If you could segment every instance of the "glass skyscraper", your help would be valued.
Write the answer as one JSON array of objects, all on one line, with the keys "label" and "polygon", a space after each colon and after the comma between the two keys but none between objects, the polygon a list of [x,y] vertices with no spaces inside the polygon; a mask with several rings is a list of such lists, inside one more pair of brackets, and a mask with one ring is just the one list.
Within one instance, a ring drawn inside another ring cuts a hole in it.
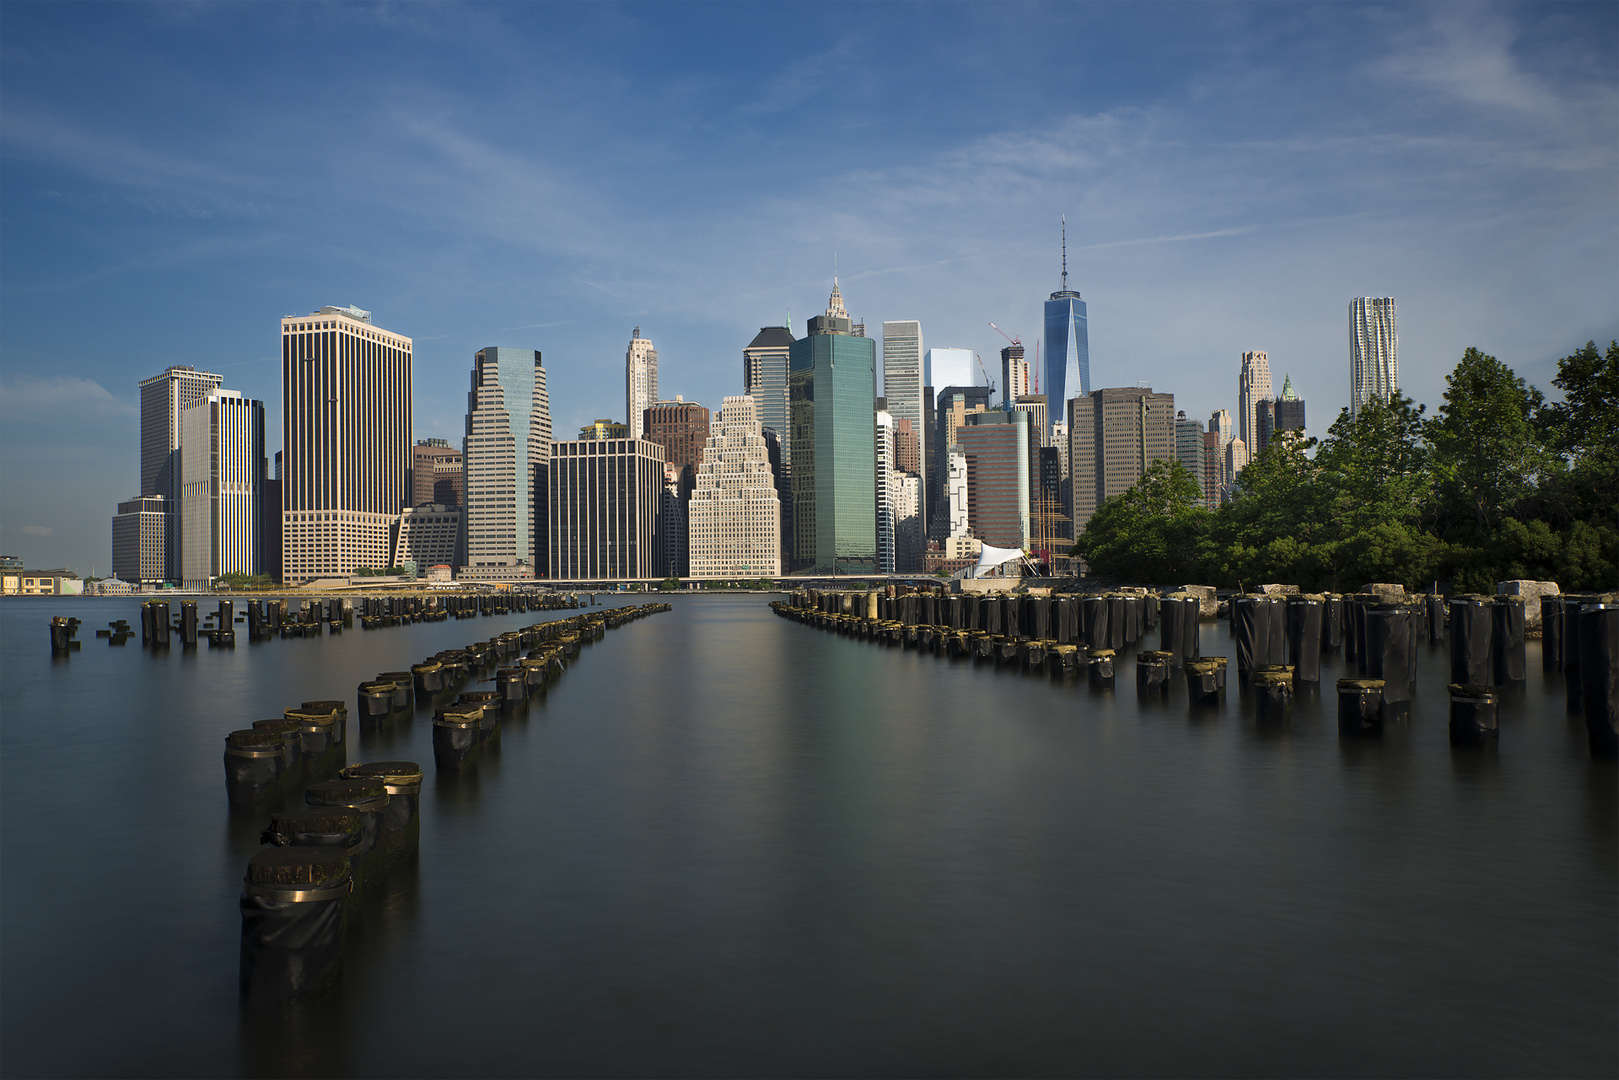
[{"label": "glass skyscraper", "polygon": [[877,539],[876,534],[875,341],[856,335],[835,281],[826,314],[809,320],[807,337],[792,342],[789,357],[791,425],[791,480],[794,506],[791,569],[821,573],[876,573]]},{"label": "glass skyscraper", "polygon": [[502,580],[534,577],[547,566],[546,486],[552,434],[547,384],[539,350],[489,347],[475,353],[462,454],[464,507],[462,516],[464,576]]},{"label": "glass skyscraper", "polygon": [[1088,396],[1091,392],[1086,305],[1078,291],[1069,290],[1066,263],[1066,238],[1064,221],[1062,275],[1062,289],[1051,294],[1045,305],[1045,335],[1044,384],[1041,388],[1051,405],[1048,411],[1048,425],[1057,422],[1064,414],[1064,404],[1068,398],[1068,374],[1071,368],[1077,372],[1078,396]]}]

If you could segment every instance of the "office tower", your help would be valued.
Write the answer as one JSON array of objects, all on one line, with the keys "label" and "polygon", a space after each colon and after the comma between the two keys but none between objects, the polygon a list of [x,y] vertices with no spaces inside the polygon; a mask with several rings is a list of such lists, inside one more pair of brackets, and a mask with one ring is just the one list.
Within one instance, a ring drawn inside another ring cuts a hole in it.
[{"label": "office tower", "polygon": [[781,574],[779,502],[757,405],[749,395],[726,397],[708,439],[688,506],[690,576],[706,578],[774,578]]},{"label": "office tower", "polygon": [[890,502],[891,494],[889,481],[894,469],[894,423],[892,414],[880,408],[875,414],[875,469],[877,572],[887,574],[895,573],[895,520]]},{"label": "office tower", "polygon": [[143,495],[119,504],[112,526],[112,571],[115,578],[136,585],[159,585],[170,579],[167,573],[166,556],[166,532],[171,517],[167,508],[168,500],[158,495]]},{"label": "office tower", "polygon": [[666,462],[664,466],[662,487],[659,498],[659,546],[656,558],[658,573],[665,577],[684,577],[689,575],[689,527],[688,504],[695,482],[693,469]]},{"label": "office tower", "polygon": [[1256,445],[1258,434],[1256,411],[1257,403],[1271,397],[1271,377],[1266,353],[1262,351],[1243,353],[1239,378],[1238,411],[1238,436],[1249,446]]},{"label": "office tower", "polygon": [[917,431],[913,429],[910,420],[895,418],[894,426],[893,468],[921,476],[923,471],[920,444]]},{"label": "office tower", "polygon": [[1063,517],[1059,524],[1059,535],[1061,539],[1072,541],[1072,504],[1071,471],[1069,458],[1070,444],[1066,415],[1051,426],[1052,445],[1057,449],[1060,474],[1059,489],[1059,504]]},{"label": "office tower", "polygon": [[539,350],[487,346],[475,354],[470,380],[463,452],[462,577],[474,580],[514,580],[536,578],[545,564],[544,492],[552,433],[547,382]]},{"label": "office tower", "polygon": [[711,411],[697,402],[685,402],[682,396],[672,401],[659,401],[645,411],[643,429],[646,433],[644,437],[664,447],[666,463],[694,474],[700,463],[710,431]]},{"label": "office tower", "polygon": [[[140,381],[141,423],[140,496],[161,496],[165,501],[162,511],[170,516],[165,526],[163,581],[179,582],[182,574],[182,523],[179,516],[180,459],[180,412],[204,400],[209,392],[222,386],[222,376],[183,365],[169,366],[162,374]],[[158,512],[151,504],[146,504],[145,513]]]},{"label": "office tower", "polygon": [[1064,527],[1068,520],[1062,500],[1061,475],[1061,456],[1056,448],[1051,446],[1031,447],[1036,460],[1031,483],[1031,528],[1033,549],[1043,553],[1043,557],[1049,558],[1054,554],[1067,554],[1066,546],[1059,552],[1058,541],[1065,538]]},{"label": "office tower", "polygon": [[180,491],[182,579],[187,589],[206,590],[216,578],[228,574],[256,575],[262,571],[262,527],[261,486],[265,471],[263,402],[242,397],[238,392],[214,388],[202,401],[181,410]]},{"label": "office tower", "polygon": [[445,439],[432,438],[419,440],[412,448],[412,492],[410,506],[435,503],[452,506],[461,506],[464,471],[461,450],[453,447]]},{"label": "office tower", "polygon": [[660,503],[664,480],[663,447],[645,440],[611,436],[553,443],[549,467],[549,577],[560,581],[654,579],[661,550]]},{"label": "office tower", "polygon": [[[913,432],[918,442],[924,426],[926,387],[932,384],[919,321],[906,321],[887,321],[883,322],[883,387],[887,411],[893,416],[896,439],[901,432]],[[925,462],[919,460],[902,467],[925,478]]]},{"label": "office tower", "polygon": [[1014,398],[1010,397],[1005,400],[1011,403],[1009,407],[1011,411],[1026,412],[1030,414],[1030,436],[1036,446],[1044,446],[1049,445],[1050,432],[1048,422],[1048,397],[1043,394],[1023,394]]},{"label": "office tower", "polygon": [[1275,427],[1274,401],[1267,398],[1257,402],[1254,408],[1255,422],[1255,455],[1263,453],[1268,446]]},{"label": "office tower", "polygon": [[1078,534],[1105,499],[1125,492],[1137,482],[1154,460],[1174,460],[1177,446],[1173,395],[1135,387],[1098,389],[1087,396],[1069,400],[1069,427],[1074,536]]},{"label": "office tower", "polygon": [[281,320],[284,472],[282,519],[283,581],[295,585],[319,578],[347,577],[359,566],[385,567],[391,554],[393,528],[410,493],[406,485],[411,462],[412,384],[412,339],[372,325],[370,312],[353,307],[327,306],[308,316],[290,316]]},{"label": "office tower", "polygon": [[1000,349],[1002,377],[1001,391],[1003,402],[1012,402],[1029,393],[1029,369],[1022,344],[1015,343]]},{"label": "office tower", "polygon": [[972,351],[967,349],[933,347],[927,350],[925,366],[930,374],[931,385],[938,388],[982,386],[978,364]]},{"label": "office tower", "polygon": [[948,511],[945,539],[970,535],[967,463],[965,455],[958,448],[950,450],[946,456],[946,499],[944,504]]},{"label": "office tower", "polygon": [[792,567],[817,573],[874,572],[876,562],[875,411],[875,341],[855,335],[835,280],[825,315],[809,320],[806,336],[790,347],[791,465],[794,540]]},{"label": "office tower", "polygon": [[634,330],[626,355],[626,422],[635,438],[644,435],[644,411],[659,400],[657,352],[650,341],[641,337],[638,325]]},{"label": "office tower", "polygon": [[283,473],[283,451],[277,451],[273,457],[273,468],[270,476],[263,481],[261,499],[261,539],[263,547],[261,562],[261,572],[275,582],[283,581],[282,541],[283,537],[282,517],[284,484]]},{"label": "office tower", "polygon": [[1031,540],[1031,438],[1029,413],[996,410],[971,414],[956,432],[956,444],[966,461],[969,529],[976,538],[995,547],[1027,548]]},{"label": "office tower", "polygon": [[783,451],[780,437],[777,432],[767,428],[762,431],[778,501],[778,519],[781,531],[779,542],[779,561],[782,566],[787,565],[792,547],[791,511],[792,495],[788,461]]},{"label": "office tower", "polygon": [[1284,378],[1284,385],[1282,393],[1273,403],[1274,423],[1274,431],[1296,432],[1299,439],[1305,438],[1306,422],[1305,400],[1298,397],[1291,385],[1290,376]]},{"label": "office tower", "polygon": [[1203,433],[1202,440],[1202,458],[1201,485],[1203,493],[1203,505],[1208,509],[1212,510],[1218,507],[1224,487],[1225,468],[1224,451],[1220,436],[1217,430]]},{"label": "office tower", "polygon": [[[969,384],[963,385],[947,385],[938,394],[935,431],[935,460],[944,461],[956,444],[956,434],[968,415],[986,411],[989,407],[990,389],[986,386]],[[933,514],[928,524],[930,537],[942,541],[950,534],[946,531],[948,518],[943,508],[944,490],[941,475],[939,489],[934,493],[940,504],[939,510]],[[929,350],[936,354],[941,350]]]},{"label": "office tower", "polygon": [[459,553],[462,508],[457,505],[427,502],[405,509],[402,513],[390,566],[403,567],[414,566],[417,577],[426,577],[429,570],[435,567],[453,568]]},{"label": "office tower", "polygon": [[1217,435],[1219,439],[1219,444],[1222,449],[1235,435],[1232,418],[1229,410],[1222,409],[1212,412],[1209,423],[1209,432]]},{"label": "office tower", "polygon": [[1233,439],[1225,447],[1225,461],[1223,498],[1229,498],[1233,493],[1239,477],[1250,461],[1249,449],[1242,439]]},{"label": "office tower", "polygon": [[1204,486],[1204,434],[1202,421],[1187,419],[1183,409],[1176,413],[1175,430],[1176,459],[1182,464],[1198,486],[1200,499],[1206,499],[1207,493]]},{"label": "office tower", "polygon": [[1071,368],[1076,373],[1078,395],[1082,397],[1091,394],[1087,308],[1079,292],[1069,290],[1066,263],[1066,223],[1063,219],[1062,288],[1051,294],[1045,305],[1045,381],[1043,389],[1053,405],[1051,412],[1054,417],[1064,412],[1068,389],[1067,376]]},{"label": "office tower", "polygon": [[1372,397],[1390,398],[1398,388],[1398,338],[1395,300],[1391,297],[1376,298],[1362,297],[1351,301],[1349,308],[1351,385],[1350,416],[1357,416],[1359,407]]},{"label": "office tower", "polygon": [[792,549],[790,467],[791,460],[788,376],[789,352],[793,339],[789,324],[763,327],[744,351],[744,395],[752,397],[768,446],[774,446],[771,459],[779,500],[779,516],[782,530],[781,549],[784,556]]}]

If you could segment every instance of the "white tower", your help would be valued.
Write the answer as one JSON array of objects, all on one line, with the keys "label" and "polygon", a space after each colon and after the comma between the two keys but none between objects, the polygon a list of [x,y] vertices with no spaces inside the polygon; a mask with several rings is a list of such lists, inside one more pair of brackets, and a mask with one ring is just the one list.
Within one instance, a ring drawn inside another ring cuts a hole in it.
[{"label": "white tower", "polygon": [[1395,298],[1360,297],[1351,301],[1349,308],[1349,324],[1351,379],[1350,413],[1352,417],[1358,414],[1358,408],[1372,397],[1391,398],[1398,387],[1398,339]]},{"label": "white tower", "polygon": [[626,422],[632,438],[643,438],[646,434],[644,411],[659,400],[658,377],[658,355],[650,340],[641,337],[638,325],[634,330],[626,355]]},{"label": "white tower", "polygon": [[1238,436],[1249,448],[1257,445],[1258,434],[1257,417],[1258,402],[1269,400],[1272,396],[1272,386],[1267,354],[1262,351],[1243,353],[1239,378],[1238,413]]}]

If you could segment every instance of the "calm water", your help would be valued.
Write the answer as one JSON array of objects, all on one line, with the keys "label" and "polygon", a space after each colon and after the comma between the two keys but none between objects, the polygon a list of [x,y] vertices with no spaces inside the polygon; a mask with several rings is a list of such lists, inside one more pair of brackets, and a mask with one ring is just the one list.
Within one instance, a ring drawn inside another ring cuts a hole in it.
[{"label": "calm water", "polygon": [[[1300,701],[1289,728],[1263,731],[1234,684],[1222,712],[1189,716],[1182,682],[1166,703],[1138,704],[1127,658],[1115,694],[847,640],[779,619],[756,597],[688,597],[591,645],[545,699],[505,724],[502,748],[470,780],[435,781],[426,714],[380,738],[350,730],[349,759],[411,758],[426,764],[420,860],[349,940],[341,994],[269,1025],[243,1015],[237,1003],[238,892],[261,822],[228,814],[220,764],[224,733],[309,698],[352,698],[360,679],[549,616],[526,614],[249,645],[158,654],[93,638],[94,627],[136,615],[136,601],[31,599],[0,602],[1,707],[0,1068],[7,1075],[987,1075],[1613,1075],[1619,1071],[1619,822],[1614,767],[1596,765],[1531,641],[1527,689],[1505,695],[1498,752],[1452,752],[1446,733],[1443,653],[1426,654],[1413,719],[1378,743],[1340,742],[1331,701]],[[45,625],[53,613],[82,617],[83,652],[53,663]],[[1225,628],[1204,624],[1203,653],[1234,655]]]}]

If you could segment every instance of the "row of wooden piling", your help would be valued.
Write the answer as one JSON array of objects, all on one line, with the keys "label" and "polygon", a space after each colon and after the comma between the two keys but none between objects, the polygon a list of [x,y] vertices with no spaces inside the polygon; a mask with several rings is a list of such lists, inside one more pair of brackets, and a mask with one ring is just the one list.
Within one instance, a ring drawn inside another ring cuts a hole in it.
[{"label": "row of wooden piling", "polygon": [[[240,991],[249,1004],[279,1004],[321,992],[339,977],[345,928],[357,918],[356,897],[383,884],[392,866],[417,855],[423,770],[415,762],[391,761],[342,766],[348,718],[347,706],[341,701],[313,701],[226,737],[227,790],[233,806],[261,807],[284,797],[289,785],[305,784],[305,808],[272,813],[260,839],[267,845],[250,859],[240,901],[242,916]],[[583,644],[635,619],[670,608],[668,604],[648,604],[578,615],[509,632],[358,684],[360,731],[373,733],[411,713],[416,705],[435,709],[434,754],[439,771],[462,772],[474,766],[483,749],[498,743],[502,713],[522,706],[562,673]],[[496,690],[457,691],[493,670]]]}]

